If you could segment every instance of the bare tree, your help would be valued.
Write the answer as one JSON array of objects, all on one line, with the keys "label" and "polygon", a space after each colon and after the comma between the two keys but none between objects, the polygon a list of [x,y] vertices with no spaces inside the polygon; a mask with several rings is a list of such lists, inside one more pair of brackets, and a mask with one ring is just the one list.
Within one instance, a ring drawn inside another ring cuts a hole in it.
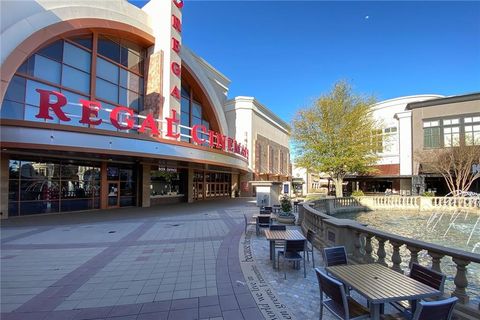
[{"label": "bare tree", "polygon": [[480,177],[480,170],[474,170],[480,162],[480,145],[463,145],[439,149],[420,151],[415,153],[415,159],[420,163],[426,165],[436,172],[441,174],[444,178],[450,191],[454,194],[458,191],[468,191],[473,182]]}]

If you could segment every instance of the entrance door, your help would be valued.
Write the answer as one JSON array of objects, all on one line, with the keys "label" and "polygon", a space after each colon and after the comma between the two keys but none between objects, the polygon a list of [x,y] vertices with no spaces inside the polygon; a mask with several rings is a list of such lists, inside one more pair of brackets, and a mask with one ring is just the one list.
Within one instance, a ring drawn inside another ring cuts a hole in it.
[{"label": "entrance door", "polygon": [[108,182],[108,207],[119,207],[119,182]]}]

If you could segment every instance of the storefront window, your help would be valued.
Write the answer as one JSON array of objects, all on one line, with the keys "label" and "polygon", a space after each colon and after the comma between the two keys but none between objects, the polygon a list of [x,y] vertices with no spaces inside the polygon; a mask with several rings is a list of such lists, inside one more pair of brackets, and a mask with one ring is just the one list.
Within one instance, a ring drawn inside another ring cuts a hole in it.
[{"label": "storefront window", "polygon": [[20,159],[14,159],[9,161],[9,215],[12,216],[65,211],[70,211],[94,209],[99,208],[100,204],[99,200],[100,194],[100,168],[95,166],[62,162],[58,161],[28,161]]},{"label": "storefront window", "polygon": [[151,197],[158,197],[185,196],[185,186],[187,179],[187,172],[183,170],[176,168],[165,167],[161,167],[157,170],[151,170],[151,176],[150,193]]},{"label": "storefront window", "polygon": [[[123,165],[118,165],[114,166],[107,166],[107,180],[111,186],[109,194],[109,206],[118,206],[122,207],[127,206],[132,206],[136,205],[136,180],[135,171],[131,166]],[[113,188],[114,192],[111,192]]]}]

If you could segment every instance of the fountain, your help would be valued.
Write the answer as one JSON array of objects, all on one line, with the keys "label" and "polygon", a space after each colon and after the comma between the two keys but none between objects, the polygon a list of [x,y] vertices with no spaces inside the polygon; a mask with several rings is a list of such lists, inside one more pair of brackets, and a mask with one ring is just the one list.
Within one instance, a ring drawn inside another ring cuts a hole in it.
[{"label": "fountain", "polygon": [[[377,210],[368,212],[349,212],[335,214],[335,218],[351,219],[380,230],[406,237],[441,245],[474,253],[480,253],[480,213],[471,212],[459,210],[437,210],[433,212]],[[468,269],[467,276],[469,284],[467,290],[470,296],[475,300],[480,298],[480,264],[470,264]],[[445,257],[442,261],[441,266],[442,270],[449,274],[455,274],[456,265],[450,257]],[[410,254],[407,249],[403,247],[400,252],[403,263],[403,267],[408,267]],[[426,252],[420,252],[418,257],[420,262],[424,265],[429,265],[431,259]],[[450,290],[454,289],[453,277],[447,278],[446,288]],[[378,243],[371,243],[376,247]],[[389,251],[392,249],[387,247],[386,250]]]}]

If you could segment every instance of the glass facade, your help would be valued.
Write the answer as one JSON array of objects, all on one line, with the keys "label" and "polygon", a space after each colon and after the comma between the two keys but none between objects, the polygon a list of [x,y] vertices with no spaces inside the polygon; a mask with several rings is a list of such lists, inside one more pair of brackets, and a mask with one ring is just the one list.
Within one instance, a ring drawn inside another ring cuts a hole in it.
[{"label": "glass facade", "polygon": [[193,196],[194,200],[198,200],[211,198],[230,197],[231,195],[231,173],[223,173],[203,171],[195,171],[193,181]]},{"label": "glass facade", "polygon": [[[136,45],[114,37],[95,34],[89,34],[79,37],[61,39],[47,45],[28,58],[19,68],[12,79],[2,104],[1,113],[1,118],[41,122],[60,123],[53,112],[49,114],[54,117],[53,121],[36,118],[39,110],[39,94],[35,89],[44,89],[60,92],[67,97],[68,104],[61,108],[72,121],[61,123],[71,125],[86,127],[90,125],[78,123],[81,117],[81,106],[78,99],[101,101],[103,109],[99,112],[99,116],[103,121],[97,128],[114,131],[119,130],[110,123],[108,111],[119,105],[126,106],[138,113],[144,109],[144,85],[143,68],[145,51]],[[92,46],[95,41],[98,46]],[[91,49],[97,47],[97,52]]]},{"label": "glass facade", "polygon": [[157,170],[152,170],[150,175],[151,179],[150,184],[150,196],[154,198],[157,197],[173,197],[184,196],[187,194],[186,190],[187,186],[186,185],[188,173],[186,170],[170,167],[161,167]]},{"label": "glass facade", "polygon": [[[15,157],[9,161],[9,216],[29,215],[34,214],[99,209],[101,200],[101,168],[100,163],[85,162],[68,160],[33,160]],[[136,169],[130,165],[111,164],[107,166],[107,207],[114,207],[135,206],[137,192]]]},{"label": "glass facade", "polygon": [[95,209],[100,208],[100,167],[91,163],[86,163],[67,161],[30,161],[22,159],[13,159],[9,161],[9,216],[28,215],[32,214]]},{"label": "glass facade", "polygon": [[133,169],[132,166],[126,165],[108,165],[107,168],[107,180],[109,185],[108,194],[108,206],[112,207],[118,206],[122,207],[127,206],[136,206],[136,185],[136,170]]},{"label": "glass facade", "polygon": [[[182,85],[181,94],[181,114],[180,125],[187,127],[192,127],[195,125],[204,125],[206,128],[207,133],[211,125],[205,117],[202,105],[194,99],[194,93],[187,85]],[[181,127],[180,132],[182,141],[190,142],[191,137],[189,129]],[[199,133],[199,138],[208,141],[208,134]],[[208,142],[204,143],[208,145]]]},{"label": "glass facade", "polygon": [[453,147],[463,145],[480,145],[480,115],[476,114],[472,115],[471,114],[453,118],[432,119],[424,120],[423,123],[424,147],[426,149],[448,147]]}]

